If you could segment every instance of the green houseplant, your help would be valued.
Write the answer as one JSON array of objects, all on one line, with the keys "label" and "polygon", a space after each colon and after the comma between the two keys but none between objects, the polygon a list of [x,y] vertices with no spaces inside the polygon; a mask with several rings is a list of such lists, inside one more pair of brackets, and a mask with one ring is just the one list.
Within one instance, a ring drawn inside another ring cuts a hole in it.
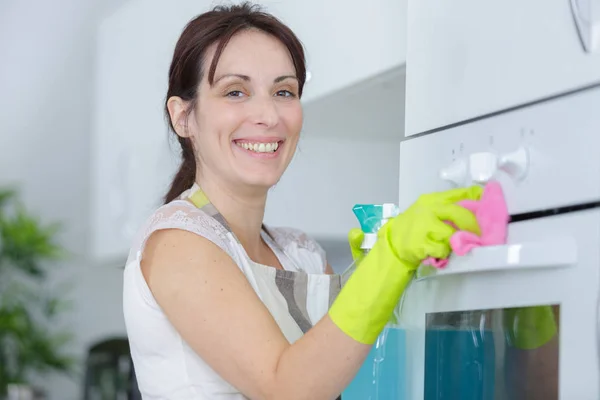
[{"label": "green houseplant", "polygon": [[6,396],[9,385],[14,384],[30,386],[32,376],[57,371],[70,374],[74,360],[63,351],[70,340],[70,335],[62,332],[56,332],[57,319],[64,309],[65,302],[58,296],[48,291],[46,277],[49,268],[57,265],[56,261],[66,254],[56,241],[57,225],[44,225],[26,211],[14,190],[0,190],[0,400]]}]

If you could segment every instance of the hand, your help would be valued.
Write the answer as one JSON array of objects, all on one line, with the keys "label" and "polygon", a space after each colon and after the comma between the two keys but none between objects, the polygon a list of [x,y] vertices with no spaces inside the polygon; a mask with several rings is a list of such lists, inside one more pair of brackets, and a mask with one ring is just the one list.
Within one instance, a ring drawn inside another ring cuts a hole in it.
[{"label": "hand", "polygon": [[[449,240],[455,229],[444,221],[452,222],[458,229],[470,231],[479,234],[479,229],[475,216],[468,210],[455,203],[465,200],[478,200],[482,193],[482,188],[476,186],[468,188],[452,190],[424,195],[402,214],[388,221],[378,232],[378,239],[370,252],[357,262],[356,270],[348,280],[329,311],[329,316],[336,325],[349,336],[362,343],[372,344],[390,318],[403,292],[421,261],[428,257],[445,258],[450,254]],[[360,242],[363,236],[354,230],[349,233],[349,241],[354,259],[360,258]]]},{"label": "hand", "polygon": [[[480,198],[483,189],[477,185],[466,189],[457,189],[444,192],[433,193],[422,196],[406,212],[387,223],[382,229],[393,229],[397,231],[392,225],[398,225],[411,228],[413,219],[417,217],[420,224],[421,240],[424,232],[433,229],[430,233],[432,239],[438,238],[437,242],[443,242],[441,247],[430,241],[418,244],[418,238],[412,237],[411,243],[403,242],[408,244],[408,248],[412,248],[418,252],[417,258],[424,259],[421,254],[434,247],[439,248],[430,251],[448,255],[449,249],[448,240],[454,230],[446,224],[440,225],[436,218],[446,215],[445,219],[450,221],[463,230],[467,230],[479,235],[479,227],[473,214],[454,204],[465,199],[472,200]],[[363,254],[361,246],[365,234],[359,228],[352,228],[347,235],[353,259],[355,261],[361,258]],[[422,222],[422,215],[434,216]]]},{"label": "hand", "polygon": [[460,230],[480,234],[479,226],[473,213],[457,204],[461,200],[478,200],[482,193],[482,188],[477,185],[472,187],[428,194],[420,197],[408,210],[389,221],[378,232],[379,237],[376,245],[385,248],[380,251],[390,251],[401,264],[410,270],[416,269],[421,262],[428,257],[441,258],[447,258],[451,251],[449,240],[456,230],[445,221],[450,222]]}]

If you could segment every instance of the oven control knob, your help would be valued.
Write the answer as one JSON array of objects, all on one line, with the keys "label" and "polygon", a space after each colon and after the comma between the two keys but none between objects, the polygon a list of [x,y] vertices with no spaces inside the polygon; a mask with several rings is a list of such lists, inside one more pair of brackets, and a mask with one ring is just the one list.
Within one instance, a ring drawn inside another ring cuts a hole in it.
[{"label": "oven control knob", "polygon": [[467,163],[464,159],[460,159],[453,162],[452,164],[445,168],[441,169],[439,174],[441,179],[448,181],[452,183],[456,186],[462,186],[466,183],[467,175]]},{"label": "oven control knob", "polygon": [[489,152],[477,152],[479,153],[474,153],[469,156],[469,175],[473,182],[481,184],[484,184],[493,179],[497,172],[499,165],[499,159],[496,154]]},{"label": "oven control knob", "polygon": [[524,179],[527,174],[529,166],[529,154],[527,148],[523,147],[519,147],[516,151],[506,154],[502,155],[499,160],[499,169],[503,170],[506,173],[514,179],[518,181]]}]

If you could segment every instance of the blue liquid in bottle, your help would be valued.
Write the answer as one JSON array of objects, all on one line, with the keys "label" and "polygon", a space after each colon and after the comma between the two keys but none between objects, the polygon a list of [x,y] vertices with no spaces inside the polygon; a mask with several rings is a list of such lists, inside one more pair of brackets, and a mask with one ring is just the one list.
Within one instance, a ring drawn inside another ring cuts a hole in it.
[{"label": "blue liquid in bottle", "polygon": [[406,393],[405,334],[404,330],[392,327],[386,327],[371,350],[357,374],[353,380],[342,394],[342,400],[406,400]]}]

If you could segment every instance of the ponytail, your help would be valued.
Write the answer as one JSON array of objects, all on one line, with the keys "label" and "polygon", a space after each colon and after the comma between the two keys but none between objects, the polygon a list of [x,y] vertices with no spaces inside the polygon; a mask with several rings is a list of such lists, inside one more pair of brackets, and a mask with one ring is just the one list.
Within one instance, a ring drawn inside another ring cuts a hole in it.
[{"label": "ponytail", "polygon": [[181,195],[186,190],[194,185],[196,173],[196,162],[190,138],[184,137],[178,137],[178,139],[182,149],[182,163],[172,182],[169,190],[164,199],[165,204],[171,202]]}]

